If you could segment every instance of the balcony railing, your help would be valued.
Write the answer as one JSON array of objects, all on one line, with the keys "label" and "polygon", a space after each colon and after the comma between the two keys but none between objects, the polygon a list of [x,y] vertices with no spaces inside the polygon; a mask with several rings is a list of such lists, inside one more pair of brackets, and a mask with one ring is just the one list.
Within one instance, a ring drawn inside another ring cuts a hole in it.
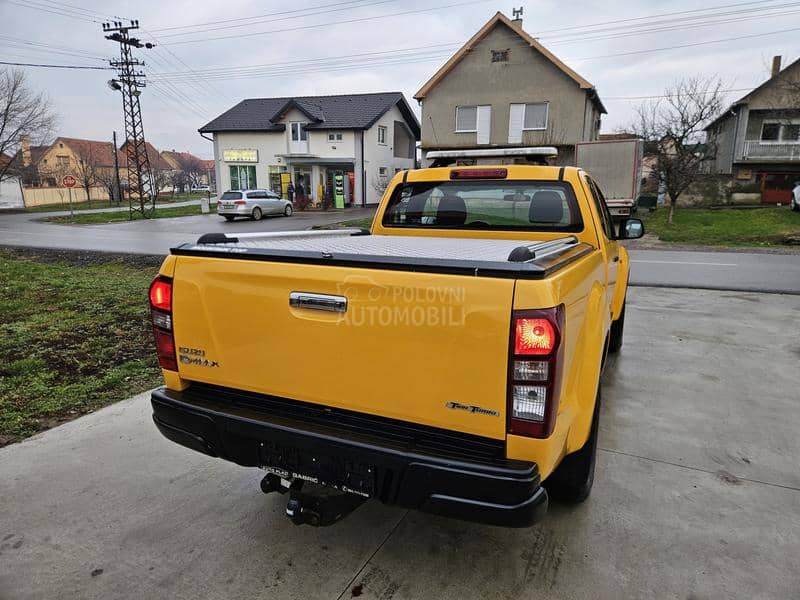
[{"label": "balcony railing", "polygon": [[774,161],[779,160],[800,161],[800,141],[794,142],[771,142],[758,140],[744,141],[744,147],[743,158],[747,160],[752,160],[761,159]]}]

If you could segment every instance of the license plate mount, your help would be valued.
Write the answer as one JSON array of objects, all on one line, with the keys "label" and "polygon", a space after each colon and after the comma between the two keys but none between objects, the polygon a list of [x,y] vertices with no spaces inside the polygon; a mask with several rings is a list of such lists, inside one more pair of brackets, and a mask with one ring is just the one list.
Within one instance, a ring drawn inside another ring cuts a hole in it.
[{"label": "license plate mount", "polygon": [[262,462],[266,470],[288,480],[297,479],[333,488],[341,491],[355,494],[367,498],[373,497],[375,493],[376,470],[374,466],[347,458],[328,454],[317,454],[265,441],[262,446]]}]

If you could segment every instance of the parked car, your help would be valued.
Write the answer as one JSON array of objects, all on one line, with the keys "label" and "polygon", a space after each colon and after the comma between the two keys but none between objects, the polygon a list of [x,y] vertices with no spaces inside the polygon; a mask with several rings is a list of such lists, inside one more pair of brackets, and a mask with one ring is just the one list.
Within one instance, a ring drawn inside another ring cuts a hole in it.
[{"label": "parked car", "polygon": [[237,217],[248,217],[259,221],[264,215],[278,215],[291,216],[293,212],[293,206],[291,202],[283,199],[274,192],[262,189],[254,190],[230,191],[223,193],[217,205],[217,213],[228,221],[232,221]]},{"label": "parked car", "polygon": [[191,192],[193,193],[206,192],[210,192],[210,186],[208,185],[196,185],[191,188]]},{"label": "parked car", "polygon": [[586,500],[593,485],[600,413],[600,379],[606,356],[622,347],[630,259],[617,239],[642,237],[642,221],[623,218],[617,235],[600,189],[587,173],[574,167],[508,165],[419,169],[397,173],[389,184],[369,230],[351,229],[237,234],[211,233],[171,250],[149,292],[157,352],[166,384],[151,393],[155,424],[165,437],[195,451],[266,471],[261,490],[288,494],[287,515],[297,524],[330,525],[369,499],[452,517],[505,526],[529,526],[545,515],[549,496],[569,503]]}]

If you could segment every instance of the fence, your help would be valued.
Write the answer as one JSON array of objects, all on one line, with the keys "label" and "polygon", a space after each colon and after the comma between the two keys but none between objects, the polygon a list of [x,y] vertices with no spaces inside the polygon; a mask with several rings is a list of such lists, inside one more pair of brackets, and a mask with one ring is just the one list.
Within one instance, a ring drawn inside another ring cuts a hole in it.
[{"label": "fence", "polygon": [[[68,204],[70,200],[69,190],[67,188],[55,187],[25,187],[23,191],[25,206],[29,208],[40,206]],[[107,190],[103,187],[90,187],[90,199],[93,201],[109,201],[109,196]],[[82,188],[76,187],[72,189],[72,203],[85,202],[87,199],[86,194],[86,190]]]}]

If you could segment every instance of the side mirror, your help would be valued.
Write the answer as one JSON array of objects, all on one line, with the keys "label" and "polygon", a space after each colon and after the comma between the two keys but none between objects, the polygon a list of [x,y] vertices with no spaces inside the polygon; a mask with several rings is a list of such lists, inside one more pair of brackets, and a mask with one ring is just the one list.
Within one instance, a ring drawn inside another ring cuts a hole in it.
[{"label": "side mirror", "polygon": [[633,218],[629,218],[621,221],[619,228],[619,232],[618,239],[636,239],[640,238],[644,235],[645,231],[643,222],[639,219]]}]

